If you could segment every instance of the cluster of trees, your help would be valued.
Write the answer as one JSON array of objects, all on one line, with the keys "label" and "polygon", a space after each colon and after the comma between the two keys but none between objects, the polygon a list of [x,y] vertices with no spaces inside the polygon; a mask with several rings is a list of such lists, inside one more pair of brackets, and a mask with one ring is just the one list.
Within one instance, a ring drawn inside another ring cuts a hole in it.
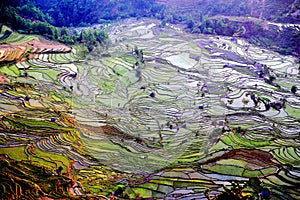
[{"label": "cluster of trees", "polygon": [[195,19],[199,13],[210,16],[210,17],[219,15],[220,16],[239,16],[252,17],[264,19],[272,21],[287,23],[300,23],[299,15],[295,14],[300,8],[300,1],[290,0],[284,0],[286,1],[278,0],[248,0],[244,1],[236,0],[206,0],[204,1],[198,1],[198,3],[193,4],[192,3],[193,7],[190,6],[185,9],[181,10],[175,12],[180,15],[192,15]]},{"label": "cluster of trees", "polygon": [[300,55],[300,48],[298,44],[300,44],[300,28],[296,26],[284,26],[281,28],[275,25],[269,25],[268,30],[263,27],[265,23],[263,20],[259,21],[251,20],[251,19],[243,21],[231,20],[225,17],[221,18],[210,18],[207,16],[201,16],[199,20],[195,21],[191,18],[185,21],[187,31],[196,34],[209,34],[231,36],[238,36],[243,37],[256,44],[267,47],[274,47],[274,51],[275,50],[283,54],[289,54]]},{"label": "cluster of trees", "polygon": [[237,29],[237,28],[235,25],[234,27],[229,25],[227,19],[223,19],[213,20],[207,16],[201,16],[198,22],[196,22],[192,19],[190,19],[186,21],[187,27],[187,31],[193,33],[213,34],[219,35],[223,35],[232,36]]},{"label": "cluster of trees", "polygon": [[284,1],[276,0],[257,0],[249,1],[229,0],[225,2],[224,0],[206,0],[185,9],[177,10],[166,10],[162,24],[162,27],[166,22],[173,23],[182,23],[187,25],[186,31],[196,34],[209,34],[245,37],[251,42],[268,48],[273,47],[273,49],[283,54],[289,54],[300,55],[299,46],[299,28],[290,26],[285,27],[281,30],[277,27],[270,27],[267,31],[263,26],[264,23],[246,17],[253,17],[260,18],[261,21],[268,20],[284,23],[300,23],[299,15],[291,15],[300,9],[300,1],[288,0]]},{"label": "cluster of trees", "polygon": [[300,56],[300,29],[299,27],[287,26],[288,27],[283,27],[282,32],[281,30],[279,34],[277,34],[277,38],[274,41],[275,45],[280,47],[279,52],[285,54],[289,54],[294,53],[299,56]]},{"label": "cluster of trees", "polygon": [[107,22],[118,19],[132,17],[154,17],[163,18],[165,7],[161,5],[156,4],[154,0],[137,0],[133,1],[117,0],[109,0],[111,1],[101,0],[96,1],[92,0],[80,0],[76,1],[70,0],[54,0],[50,1],[42,0],[1,0],[0,5],[0,23],[7,25],[20,33],[31,34],[37,34],[42,35],[52,40],[56,40],[60,42],[68,44],[83,43],[91,50],[98,44],[105,45],[107,44],[109,39],[107,35],[104,31],[95,30],[83,31],[80,34],[65,27],[82,26],[88,26],[92,24]]},{"label": "cluster of trees", "polygon": [[219,15],[223,15],[228,16],[228,15],[233,16],[241,16],[250,15],[250,9],[248,9],[248,1],[233,0],[229,1],[212,0],[208,1],[204,1],[198,4],[197,8],[201,13],[208,14],[211,16]]},{"label": "cluster of trees", "polygon": [[71,0],[50,0],[52,1],[44,0],[19,0],[19,6],[24,5],[19,10],[28,17],[33,17],[31,18],[37,19],[36,15],[37,13],[33,11],[34,7],[39,9],[44,13],[45,17],[44,19],[38,19],[42,21],[44,20],[54,25],[59,27],[66,26],[88,26],[92,24],[105,22],[124,18],[133,17],[163,17],[165,9],[165,6],[155,3],[155,0],[136,0],[132,1],[122,0],[109,0],[111,1],[103,0],[79,0],[75,1]]},{"label": "cluster of trees", "polygon": [[[107,46],[109,42],[109,38],[106,32],[102,30],[96,30],[98,29],[90,30],[90,29],[86,31],[86,30],[83,29],[79,35],[75,30],[73,34],[74,39],[73,40],[83,43],[87,46],[88,50],[91,51],[99,44],[102,46]],[[66,37],[68,36],[66,35],[65,35]]]},{"label": "cluster of trees", "polygon": [[[67,44],[71,45],[77,43],[82,43],[86,45],[90,51],[93,49],[93,46],[102,45],[106,45],[109,40],[108,36],[105,31],[101,30],[89,30],[87,33],[84,29],[80,34],[75,31],[71,31],[67,27],[63,27],[59,28],[52,25],[48,22],[51,22],[51,18],[49,15],[45,15],[41,10],[31,4],[20,7],[15,7],[13,6],[18,5],[15,0],[7,4],[0,4],[0,24],[4,24],[7,25],[20,33],[31,34],[37,34],[42,35],[52,40],[55,40]],[[17,13],[21,11],[22,15]]]}]

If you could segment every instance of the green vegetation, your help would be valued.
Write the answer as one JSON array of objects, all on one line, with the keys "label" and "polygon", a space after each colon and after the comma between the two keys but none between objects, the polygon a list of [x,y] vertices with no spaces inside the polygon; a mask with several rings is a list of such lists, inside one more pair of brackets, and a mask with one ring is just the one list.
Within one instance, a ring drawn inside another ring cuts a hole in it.
[{"label": "green vegetation", "polygon": [[297,86],[293,85],[291,88],[291,91],[294,95],[296,93],[298,89]]},{"label": "green vegetation", "polygon": [[[187,31],[197,34],[210,34],[243,37],[254,43],[267,47],[276,47],[275,50],[283,54],[300,54],[299,44],[300,40],[297,27],[290,26],[284,26],[282,30],[274,25],[268,25],[266,29],[266,23],[262,17],[265,16],[265,19],[282,22],[297,23],[297,18],[293,17],[288,9],[284,10],[276,8],[282,8],[282,3],[264,2],[264,6],[271,4],[266,10],[261,11],[260,4],[256,4],[233,0],[227,3],[217,0],[204,2],[197,4],[192,7],[187,7],[190,11],[177,12],[171,9],[166,9],[167,5],[159,4],[154,0],[121,1],[123,0],[104,1],[82,0],[70,3],[67,0],[46,2],[45,0],[28,0],[24,1],[16,0],[11,2],[5,1],[0,3],[0,22],[7,25],[20,32],[30,34],[42,34],[50,39],[59,41],[70,45],[79,42],[85,43],[91,51],[96,40],[101,44],[107,42],[108,37],[101,37],[96,33],[90,34],[95,37],[89,37],[85,41],[75,32],[69,31],[65,27],[88,26],[98,23],[105,23],[116,20],[132,17],[140,18],[143,17],[154,17],[162,20],[162,27],[166,25],[166,22],[175,23],[183,23],[187,25]],[[290,7],[291,1],[284,2],[286,7]],[[299,2],[292,5],[296,8],[300,7]],[[53,26],[62,27],[57,28]]]},{"label": "green vegetation", "polygon": [[[284,56],[269,50],[259,48],[243,39],[213,36],[224,35],[246,38],[256,42],[263,40],[263,45],[273,45],[272,40],[279,39],[275,33],[271,39],[268,34],[278,29],[270,29],[268,33],[264,33],[263,20],[234,17],[216,17],[205,15],[190,16],[181,12],[170,14],[152,1],[129,1],[118,0],[106,1],[82,0],[71,2],[66,0],[49,2],[32,0],[12,1],[5,0],[0,3],[5,23],[18,32],[12,30],[6,26],[1,27],[0,40],[2,44],[0,70],[0,198],[18,199],[46,197],[56,199],[102,199],[112,195],[119,199],[168,198],[203,198],[203,194],[209,199],[251,199],[260,195],[261,199],[299,196],[298,183],[299,160],[297,143],[299,128],[298,87],[297,70],[293,56]],[[70,27],[131,17],[154,16],[163,22],[151,19],[130,19],[108,26],[113,40],[108,48],[97,48],[109,45],[108,36],[104,30]],[[286,32],[291,38],[283,38],[281,51],[292,52],[295,48],[294,43],[298,41],[292,29]],[[27,51],[21,59],[10,62],[19,52],[16,48],[34,46],[33,39],[43,47],[33,52]],[[185,33],[168,23],[187,23],[187,30],[194,34],[211,34],[197,36]],[[68,44],[71,48],[54,43],[49,48],[39,34],[43,34],[48,38]],[[242,2],[233,11],[240,15],[249,12]],[[74,196],[71,192],[76,181],[84,186],[77,188],[81,194]],[[223,7],[226,13],[233,6],[230,2]],[[257,40],[258,33],[265,34],[263,39]],[[254,38],[247,35],[249,31],[257,34]],[[209,9],[213,13],[219,8],[215,6]],[[63,49],[54,52],[56,44]],[[208,194],[207,188],[211,189],[213,197]],[[257,67],[256,62],[264,63]]]},{"label": "green vegetation", "polygon": [[[68,26],[66,27],[75,26],[87,26],[98,23],[106,23],[115,20],[124,18],[135,17],[139,18],[144,17],[163,17],[165,8],[163,5],[158,4],[153,0],[122,1],[118,0],[108,1],[102,0],[98,1],[88,0],[79,0],[75,2],[70,2],[66,0],[54,0],[50,2],[43,0],[15,0],[11,2],[5,0],[4,2],[1,2],[0,6],[7,6],[7,5],[18,8],[12,12],[16,12],[22,16],[31,20],[38,20],[42,22],[46,22],[59,27]],[[18,26],[19,24],[14,25]]]},{"label": "green vegetation", "polygon": [[254,18],[245,19],[241,18],[240,19],[236,19],[232,17],[212,17],[204,16],[201,21],[195,22],[192,20],[187,21],[187,31],[196,34],[200,33],[205,34],[222,35],[229,36],[242,37],[247,39],[252,42],[261,46],[268,47],[278,47],[273,49],[283,54],[293,54],[300,55],[300,49],[298,44],[300,43],[299,28],[291,26],[283,26],[282,30],[278,27],[270,25],[269,24],[267,29],[265,28],[266,24],[263,20],[259,20]]},{"label": "green vegetation", "polygon": [[300,119],[300,109],[298,108],[291,107],[290,105],[286,105],[285,110],[289,115],[289,116],[293,117],[297,119]]},{"label": "green vegetation", "polygon": [[[41,198],[47,196],[47,198],[72,199],[79,199],[70,192],[70,189],[75,183],[74,179],[70,178],[66,175],[56,175],[53,171],[55,168],[48,167],[39,163],[32,161],[17,161],[12,159],[8,156],[4,154],[1,154],[0,167],[0,198],[3,199],[34,199]],[[91,199],[93,198],[83,195],[82,198],[87,199]]]},{"label": "green vegetation", "polygon": [[[52,40],[55,40],[69,45],[73,45],[78,43],[82,43],[86,45],[90,51],[99,44],[102,46],[108,45],[108,37],[104,30],[89,30],[87,33],[83,30],[79,35],[75,30],[74,32],[63,26],[62,28],[58,28],[50,24],[52,20],[50,16],[46,14],[46,15],[38,8],[34,4],[30,4],[19,7],[13,7],[13,5],[8,3],[0,3],[0,25],[4,24],[21,33],[30,34],[35,34],[42,35]],[[5,30],[1,38],[3,39],[8,36],[11,32]],[[69,26],[71,24],[66,24]]]}]

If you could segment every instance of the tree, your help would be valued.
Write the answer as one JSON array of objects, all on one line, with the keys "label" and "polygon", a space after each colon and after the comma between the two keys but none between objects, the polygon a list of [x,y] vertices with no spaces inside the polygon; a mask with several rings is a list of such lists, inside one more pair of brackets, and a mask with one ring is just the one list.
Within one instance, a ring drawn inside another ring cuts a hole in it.
[{"label": "tree", "polygon": [[166,19],[163,19],[161,22],[160,27],[165,27],[167,22]]},{"label": "tree", "polygon": [[244,98],[243,97],[242,102],[244,106],[248,104],[249,102],[249,100]]},{"label": "tree", "polygon": [[96,39],[94,33],[94,31],[90,30],[89,30],[87,34],[87,42],[91,44],[96,44]]},{"label": "tree", "polygon": [[58,39],[60,34],[59,29],[55,27],[54,28],[53,35],[54,39]]},{"label": "tree", "polygon": [[139,56],[139,50],[137,46],[135,46],[134,49],[135,54],[138,56]]},{"label": "tree", "polygon": [[107,34],[104,30],[98,31],[100,30],[96,30],[94,33],[96,40],[101,44],[107,43],[105,42],[108,40],[108,36]]},{"label": "tree", "polygon": [[214,28],[213,25],[213,23],[211,19],[209,17],[207,20],[206,18],[205,24],[207,28]]},{"label": "tree", "polygon": [[44,35],[48,34],[51,30],[49,31],[46,23],[44,23],[39,21],[37,22],[32,24],[32,28],[34,33],[42,35]]},{"label": "tree", "polygon": [[68,29],[64,26],[61,28],[60,35],[61,37],[69,35],[68,33]]},{"label": "tree", "polygon": [[194,27],[192,31],[192,33],[201,33],[201,31],[198,27]]},{"label": "tree", "polygon": [[293,85],[291,88],[291,91],[294,95],[296,93],[298,89],[297,86]]},{"label": "tree", "polygon": [[276,77],[271,75],[269,78],[269,79],[270,84],[274,84],[273,83],[276,79]]},{"label": "tree", "polygon": [[226,27],[226,26],[221,19],[218,19],[215,26],[215,30],[217,34],[222,35],[224,34],[224,30]]},{"label": "tree", "polygon": [[87,37],[87,34],[85,30],[83,29],[80,34],[79,38],[79,42],[83,42],[86,41]]},{"label": "tree", "polygon": [[193,28],[195,24],[193,20],[191,19],[187,21],[187,28],[192,29],[193,29]]}]

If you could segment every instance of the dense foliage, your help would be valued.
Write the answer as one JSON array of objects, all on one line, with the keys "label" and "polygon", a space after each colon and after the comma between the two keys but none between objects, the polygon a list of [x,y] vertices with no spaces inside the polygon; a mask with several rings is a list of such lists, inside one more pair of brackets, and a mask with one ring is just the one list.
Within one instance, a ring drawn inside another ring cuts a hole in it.
[{"label": "dense foliage", "polygon": [[89,50],[92,50],[94,46],[97,46],[97,44],[105,45],[108,41],[108,37],[104,30],[91,30],[87,33],[83,32],[80,35],[76,32],[70,31],[67,27],[58,28],[50,24],[53,20],[48,14],[44,14],[39,8],[32,4],[26,4],[22,6],[17,6],[21,4],[16,1],[10,2],[2,2],[0,5],[0,23],[7,25],[17,31],[21,33],[33,34],[37,34],[42,35],[52,40],[55,40],[67,44],[71,45],[77,43],[83,43],[87,46]]},{"label": "dense foliage", "polygon": [[299,35],[300,28],[296,26],[284,26],[280,27],[272,24],[268,25],[264,20],[260,20],[252,18],[243,18],[221,17],[216,17],[210,18],[204,15],[199,21],[195,21],[190,19],[185,22],[187,25],[187,31],[192,33],[199,34],[209,34],[231,36],[247,38],[250,42],[266,47],[270,48],[283,54],[291,54],[300,55],[300,48],[298,44],[300,43],[300,33]]},{"label": "dense foliage", "polygon": [[17,7],[17,13],[25,17],[25,18],[43,21],[59,27],[66,26],[87,26],[91,24],[100,23],[124,18],[133,17],[163,17],[165,6],[158,4],[153,0],[137,0],[133,1],[117,0],[106,1],[104,0],[80,0],[76,1],[70,0],[54,0],[50,1],[42,0],[15,0],[11,2],[5,1],[3,4]]},{"label": "dense foliage", "polygon": [[284,23],[300,23],[300,0],[288,0],[284,1],[278,0],[248,0],[244,1],[230,0],[226,1],[222,0],[211,0],[199,1],[195,0],[178,2],[173,0],[160,0],[170,8],[165,14],[165,21],[172,23],[183,23],[187,25],[187,31],[196,34],[212,34],[247,38],[249,41],[261,46],[267,47],[284,54],[293,54],[299,57],[300,53],[299,45],[300,41],[300,28],[295,26],[283,26],[282,28],[276,25],[268,24],[269,21]]},{"label": "dense foliage", "polygon": [[176,13],[184,15],[188,14],[196,18],[202,15],[207,15],[210,17],[218,15],[221,16],[240,16],[253,17],[273,21],[285,23],[300,23],[299,9],[300,9],[300,0],[247,0],[243,1],[237,0],[183,0],[179,2],[174,0],[156,0],[165,4],[171,8],[170,10],[176,9]]},{"label": "dense foliage", "polygon": [[213,15],[217,15],[246,16],[250,16],[260,18],[264,18],[270,20],[280,21],[282,22],[284,21],[295,22],[292,17],[285,16],[290,11],[288,6],[292,4],[294,0],[277,1],[272,0],[272,1],[268,0],[260,1],[243,1],[235,0],[227,2],[222,1],[218,0],[213,0],[215,1],[210,2],[208,6],[203,6],[203,11],[209,12]]},{"label": "dense foliage", "polygon": [[35,5],[41,9],[47,14],[52,17],[54,25],[59,26],[68,26],[72,25],[75,26],[79,26],[91,24],[113,20],[124,18],[133,17],[151,17],[162,14],[164,10],[164,6],[156,4],[153,0],[137,0],[133,1],[117,0],[105,1],[107,0],[100,0],[96,1],[92,0],[80,0],[76,1],[64,0],[54,0],[49,3],[48,1],[44,0],[35,0]]}]

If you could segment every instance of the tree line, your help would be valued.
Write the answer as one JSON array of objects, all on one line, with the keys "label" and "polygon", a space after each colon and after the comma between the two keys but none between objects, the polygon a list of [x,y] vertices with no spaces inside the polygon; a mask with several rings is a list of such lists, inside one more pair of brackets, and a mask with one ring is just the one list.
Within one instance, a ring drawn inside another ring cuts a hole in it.
[{"label": "tree line", "polygon": [[41,21],[45,21],[57,27],[68,26],[66,27],[88,26],[92,24],[102,23],[125,18],[134,17],[140,18],[143,17],[162,17],[165,10],[165,6],[155,3],[155,0],[136,0],[132,1],[122,0],[109,0],[111,1],[103,0],[63,0],[13,0],[10,3],[8,0],[4,0],[6,4],[18,8],[17,13],[30,18],[37,19]]},{"label": "tree line", "polygon": [[50,23],[52,19],[49,15],[45,14],[39,9],[32,4],[26,5],[19,7],[17,1],[14,0],[7,3],[5,3],[6,0],[0,3],[0,24],[4,24],[21,33],[26,34],[35,34],[42,35],[51,40],[55,40],[66,44],[71,45],[78,43],[82,43],[86,45],[91,52],[94,46],[101,45],[106,45],[109,40],[107,33],[103,30],[95,30],[83,31],[79,34],[77,31],[73,31],[65,26],[61,27],[56,27],[51,24]]}]

